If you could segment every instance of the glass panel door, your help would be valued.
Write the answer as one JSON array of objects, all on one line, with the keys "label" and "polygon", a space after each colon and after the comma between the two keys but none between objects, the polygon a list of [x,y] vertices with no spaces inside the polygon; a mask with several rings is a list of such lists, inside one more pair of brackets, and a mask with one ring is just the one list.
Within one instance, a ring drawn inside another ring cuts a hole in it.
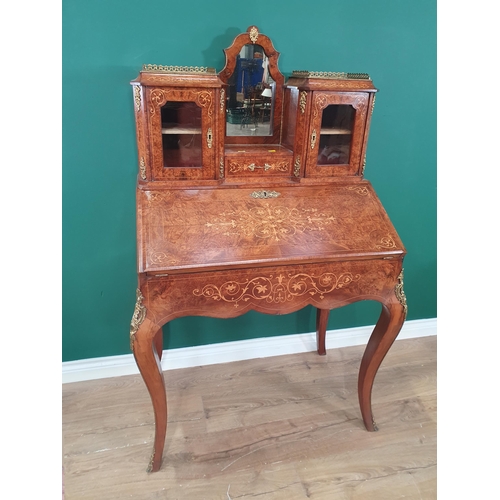
[{"label": "glass panel door", "polygon": [[163,168],[189,168],[202,166],[202,108],[198,106],[195,102],[181,102],[170,101],[161,106],[162,147],[163,145]]},{"label": "glass panel door", "polygon": [[359,175],[362,167],[362,157],[366,124],[369,94],[362,92],[328,92],[313,92],[311,117],[307,142],[306,169],[305,173],[306,177],[336,177],[348,175]]},{"label": "glass panel door", "polygon": [[330,104],[323,110],[319,140],[319,147],[317,163],[318,166],[323,166],[343,164],[349,164],[350,156],[352,134],[354,122],[355,110],[351,105],[342,105]]}]

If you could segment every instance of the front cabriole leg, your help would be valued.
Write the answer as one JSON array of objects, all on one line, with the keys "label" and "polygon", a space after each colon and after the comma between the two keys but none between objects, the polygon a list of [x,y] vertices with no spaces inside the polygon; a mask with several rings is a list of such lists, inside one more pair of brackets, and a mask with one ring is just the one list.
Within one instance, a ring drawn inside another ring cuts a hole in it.
[{"label": "front cabriole leg", "polygon": [[403,271],[401,271],[396,284],[394,290],[382,304],[382,310],[378,321],[367,344],[361,363],[358,381],[358,394],[361,411],[365,427],[369,431],[374,431],[378,430],[374,420],[371,405],[371,399],[373,383],[378,370],[383,360],[399,333],[406,318],[407,310],[406,297],[403,288]]},{"label": "front cabriole leg", "polygon": [[131,324],[130,334],[131,348],[143,379],[149,392],[153,405],[155,420],[155,437],[153,450],[147,472],[155,472],[160,469],[166,433],[167,421],[167,406],[165,385],[159,356],[157,349],[160,344],[159,339],[161,332],[161,327],[149,318],[147,309],[143,304],[144,297],[138,288],[137,293],[137,300]]}]

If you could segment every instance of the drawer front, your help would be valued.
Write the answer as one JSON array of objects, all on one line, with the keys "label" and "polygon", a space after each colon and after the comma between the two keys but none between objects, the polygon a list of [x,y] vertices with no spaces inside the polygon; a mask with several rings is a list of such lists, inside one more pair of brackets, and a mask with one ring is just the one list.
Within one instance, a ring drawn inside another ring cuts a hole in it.
[{"label": "drawer front", "polygon": [[292,157],[253,157],[249,156],[245,157],[241,157],[226,157],[225,163],[226,169],[226,175],[229,177],[251,177],[274,176],[291,176]]}]

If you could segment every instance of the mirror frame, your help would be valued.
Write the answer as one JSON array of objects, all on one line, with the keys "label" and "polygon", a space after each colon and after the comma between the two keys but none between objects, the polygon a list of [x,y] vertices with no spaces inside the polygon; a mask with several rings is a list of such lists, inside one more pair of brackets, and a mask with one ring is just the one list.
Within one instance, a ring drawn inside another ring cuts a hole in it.
[{"label": "mirror frame", "polygon": [[[262,47],[268,60],[269,66],[269,73],[274,81],[275,85],[274,107],[273,114],[273,134],[266,136],[227,136],[225,131],[225,144],[280,144],[281,136],[281,128],[283,107],[284,85],[285,78],[278,68],[278,60],[280,53],[276,51],[270,38],[259,32],[257,26],[250,26],[245,33],[236,36],[231,46],[223,50],[226,58],[224,67],[218,75],[222,82],[227,85],[236,67],[236,63],[237,57],[243,47],[248,44],[258,45]],[[226,122],[223,129],[226,131]]]}]

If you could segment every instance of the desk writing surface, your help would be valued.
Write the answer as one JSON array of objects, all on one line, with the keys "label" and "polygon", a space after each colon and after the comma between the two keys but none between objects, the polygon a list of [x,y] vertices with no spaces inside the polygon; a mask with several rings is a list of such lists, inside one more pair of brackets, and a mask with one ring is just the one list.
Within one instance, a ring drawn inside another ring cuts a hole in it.
[{"label": "desk writing surface", "polygon": [[326,186],[304,186],[278,187],[266,191],[259,187],[249,188],[150,190],[139,189],[137,194],[138,220],[139,272],[185,272],[269,265],[390,257],[404,254],[405,250],[393,226],[369,182]]}]

